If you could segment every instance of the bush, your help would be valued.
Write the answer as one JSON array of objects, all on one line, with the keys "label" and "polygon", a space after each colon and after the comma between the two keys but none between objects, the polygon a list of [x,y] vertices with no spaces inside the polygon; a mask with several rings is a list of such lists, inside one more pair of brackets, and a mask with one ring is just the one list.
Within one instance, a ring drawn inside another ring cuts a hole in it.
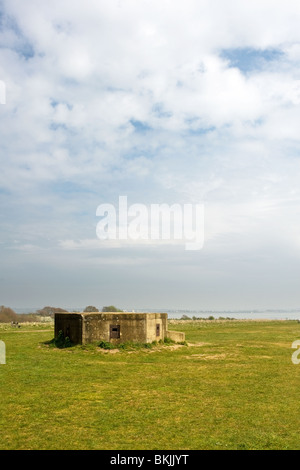
[{"label": "bush", "polygon": [[166,337],[165,337],[163,342],[166,344],[175,344],[175,341],[170,338]]},{"label": "bush", "polygon": [[109,342],[103,341],[102,341],[97,345],[101,348],[111,350],[109,349],[129,350],[146,349],[150,349],[158,344],[156,340],[151,343],[145,343],[130,341],[126,341],[122,343],[119,343],[115,345]]},{"label": "bush", "polygon": [[116,349],[116,346],[109,342],[103,341],[102,341],[97,345],[101,348],[104,349],[108,349],[108,350],[112,349]]},{"label": "bush", "polygon": [[69,337],[65,337],[64,346],[66,348],[71,347],[72,345],[72,344]]},{"label": "bush", "polygon": [[102,309],[102,312],[122,312],[124,311],[112,305],[108,306],[104,306]]},{"label": "bush", "polygon": [[135,349],[139,349],[144,347],[143,343],[140,343],[132,341],[125,341],[124,343],[120,343],[118,344],[118,348],[122,350]]},{"label": "bush", "polygon": [[130,341],[126,341],[126,342],[117,344],[117,347],[122,350],[143,349],[151,349],[155,344],[156,346],[157,342],[148,343],[145,343]]},{"label": "bush", "polygon": [[18,319],[18,317],[16,313],[11,308],[3,306],[0,306],[0,322],[7,323],[14,321],[16,322]]},{"label": "bush", "polygon": [[60,308],[48,306],[46,306],[41,309],[37,310],[36,313],[40,316],[45,316],[54,317],[54,313],[62,313],[67,312],[67,310]]},{"label": "bush", "polygon": [[58,348],[62,349],[65,348],[72,347],[72,344],[69,337],[64,337],[64,335],[62,331],[59,331],[58,336],[56,337],[48,343],[45,344],[51,344]]},{"label": "bush", "polygon": [[99,312],[99,310],[94,306],[88,305],[90,306],[85,307],[84,312]]}]

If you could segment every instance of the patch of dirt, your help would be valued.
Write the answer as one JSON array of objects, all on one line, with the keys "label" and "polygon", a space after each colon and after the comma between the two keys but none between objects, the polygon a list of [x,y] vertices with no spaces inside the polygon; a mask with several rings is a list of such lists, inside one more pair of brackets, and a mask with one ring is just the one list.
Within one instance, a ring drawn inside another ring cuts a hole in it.
[{"label": "patch of dirt", "polygon": [[204,360],[213,360],[224,359],[228,356],[224,353],[220,354],[213,355],[205,354],[193,354],[189,356],[184,356],[187,358],[200,358]]},{"label": "patch of dirt", "polygon": [[176,344],[175,345],[165,346],[164,345],[163,349],[171,350],[175,350],[183,347],[185,345]]},{"label": "patch of dirt", "polygon": [[97,348],[97,351],[104,354],[115,354],[120,352],[120,350],[118,349],[109,349]]}]

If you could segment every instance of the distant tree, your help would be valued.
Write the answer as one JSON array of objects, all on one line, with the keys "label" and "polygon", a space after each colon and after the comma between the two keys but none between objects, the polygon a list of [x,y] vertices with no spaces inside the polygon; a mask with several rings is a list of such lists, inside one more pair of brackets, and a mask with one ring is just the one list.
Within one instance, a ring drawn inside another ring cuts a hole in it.
[{"label": "distant tree", "polygon": [[39,317],[37,314],[31,313],[17,313],[18,323],[27,322],[34,322],[39,321]]},{"label": "distant tree", "polygon": [[12,309],[8,307],[6,307],[2,305],[1,307],[0,305],[0,322],[4,323],[8,323],[13,321],[17,321],[18,317],[15,311]]},{"label": "distant tree", "polygon": [[45,306],[43,309],[37,310],[37,312],[36,313],[41,316],[48,316],[53,317],[55,312],[60,313],[67,312],[67,310],[60,308],[53,307],[49,306]]},{"label": "distant tree", "polygon": [[99,312],[99,311],[96,307],[92,306],[87,306],[84,310],[84,312]]},{"label": "distant tree", "polygon": [[112,305],[110,306],[105,306],[102,308],[102,312],[123,312],[123,310],[119,309]]}]

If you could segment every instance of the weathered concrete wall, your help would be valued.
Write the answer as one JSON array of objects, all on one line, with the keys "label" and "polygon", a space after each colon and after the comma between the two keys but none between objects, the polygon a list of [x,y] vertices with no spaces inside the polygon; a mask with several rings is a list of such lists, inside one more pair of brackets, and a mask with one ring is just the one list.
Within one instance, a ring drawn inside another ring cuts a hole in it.
[{"label": "weathered concrete wall", "polygon": [[[99,313],[83,314],[83,327],[82,342],[87,343],[100,340],[107,341],[116,344],[127,341],[146,342],[146,318],[145,314],[123,313]],[[120,332],[120,337],[116,338],[112,337],[111,332],[111,327],[118,327]]]},{"label": "weathered concrete wall", "polygon": [[57,336],[60,330],[63,332],[64,336],[68,336],[73,344],[84,344],[102,340],[116,344],[128,341],[147,343],[162,340],[166,337],[177,338],[175,341],[184,341],[185,337],[184,333],[174,332],[167,331],[167,314],[163,313],[136,313],[108,312],[102,313],[98,312],[82,313],[59,313],[55,314],[55,336]]},{"label": "weathered concrete wall", "polygon": [[61,330],[64,336],[69,337],[72,343],[77,344],[82,344],[82,317],[80,313],[67,313],[69,314],[61,313],[55,313],[55,336],[56,338]]},{"label": "weathered concrete wall", "polygon": [[164,340],[165,336],[166,336],[167,326],[167,314],[163,313],[148,313],[146,317],[147,325],[147,334],[146,341],[144,342],[150,343],[154,341]]},{"label": "weathered concrete wall", "polygon": [[166,336],[166,337],[171,339],[172,340],[176,342],[181,342],[185,341],[185,333],[176,331],[169,331],[168,329]]}]

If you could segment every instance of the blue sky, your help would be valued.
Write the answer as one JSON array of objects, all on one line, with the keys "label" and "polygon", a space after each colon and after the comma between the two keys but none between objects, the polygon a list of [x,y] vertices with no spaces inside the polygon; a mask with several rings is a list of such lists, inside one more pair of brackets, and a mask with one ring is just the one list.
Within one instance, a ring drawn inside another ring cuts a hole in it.
[{"label": "blue sky", "polygon": [[[1,171],[0,176],[0,246],[2,273],[0,277],[0,303],[13,307],[53,305],[63,307],[115,304],[124,308],[169,308],[214,309],[299,308],[300,202],[299,178],[300,58],[300,7],[297,1],[255,1],[188,0],[183,3],[176,0],[74,1],[1,0],[0,5],[0,80],[6,85],[6,104],[0,104]],[[120,195],[127,195],[129,204],[205,204],[204,246],[201,251],[187,252],[182,245],[152,243],[126,243],[117,247],[101,242],[96,235],[96,208],[103,203],[117,204]]]},{"label": "blue sky", "polygon": [[284,54],[280,49],[259,49],[248,47],[250,48],[235,48],[223,50],[221,54],[222,57],[229,60],[229,65],[232,67],[238,68],[241,72],[246,73],[250,73],[256,71],[261,71],[264,67],[268,69],[273,61],[276,64],[281,61],[282,61]]}]

